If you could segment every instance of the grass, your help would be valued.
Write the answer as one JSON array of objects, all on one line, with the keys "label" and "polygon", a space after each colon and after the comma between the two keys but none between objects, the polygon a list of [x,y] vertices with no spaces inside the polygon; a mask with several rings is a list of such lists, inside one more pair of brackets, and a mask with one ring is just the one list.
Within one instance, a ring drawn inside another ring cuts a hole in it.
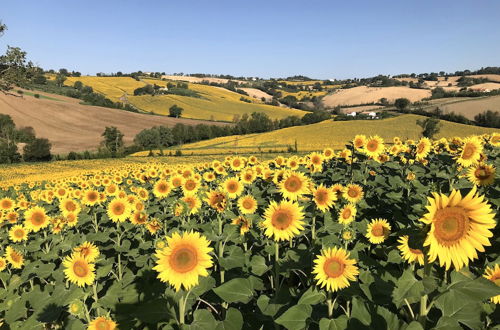
[{"label": "grass", "polygon": [[[321,150],[327,147],[342,149],[356,134],[373,135],[378,135],[390,142],[394,136],[398,136],[404,139],[420,139],[421,127],[416,124],[416,120],[426,118],[422,116],[408,114],[382,120],[364,120],[342,121],[337,122],[329,120],[311,125],[292,127],[265,133],[222,137],[172,148],[173,149],[181,149],[184,154],[204,155],[213,154],[228,154],[244,152],[251,152],[258,153],[273,150],[283,151],[297,143],[299,151],[308,151]],[[494,132],[500,132],[500,129],[486,128],[455,123],[445,121],[441,121],[442,127],[436,138],[447,137],[477,135]]]},{"label": "grass", "polygon": [[[56,98],[47,96],[40,94],[38,94],[40,99],[45,99],[64,102],[66,101]],[[38,93],[27,92],[29,91],[24,91],[23,94],[26,95],[35,97],[35,93],[36,94]]]}]

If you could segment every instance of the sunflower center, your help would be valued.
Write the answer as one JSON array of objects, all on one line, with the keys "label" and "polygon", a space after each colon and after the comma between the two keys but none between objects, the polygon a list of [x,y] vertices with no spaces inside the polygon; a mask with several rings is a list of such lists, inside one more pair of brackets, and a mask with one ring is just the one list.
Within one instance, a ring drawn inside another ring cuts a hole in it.
[{"label": "sunflower center", "polygon": [[45,215],[43,213],[39,212],[34,212],[31,219],[33,224],[38,225],[40,225],[44,223],[45,219]]},{"label": "sunflower center", "polygon": [[417,149],[417,153],[419,153],[419,154],[423,152],[425,147],[426,146],[422,143],[420,143],[419,145],[418,143]]},{"label": "sunflower center", "polygon": [[14,231],[14,236],[17,238],[23,238],[24,236],[24,230],[22,229],[18,229]]},{"label": "sunflower center", "polygon": [[174,187],[177,187],[181,185],[181,180],[178,178],[176,178],[172,180],[172,183]]},{"label": "sunflower center", "polygon": [[235,182],[229,182],[227,186],[227,189],[229,193],[234,193],[236,192],[238,188],[238,184]]},{"label": "sunflower center", "polygon": [[324,270],[328,277],[332,278],[336,278],[340,276],[344,273],[345,265],[345,264],[335,259],[330,259],[325,262],[324,266]]},{"label": "sunflower center", "polygon": [[87,247],[82,247],[80,250],[80,252],[83,256],[87,256],[90,255],[90,249]]},{"label": "sunflower center", "polygon": [[196,188],[196,183],[192,180],[188,180],[185,185],[185,188],[188,190],[192,190]]},{"label": "sunflower center", "polygon": [[248,199],[245,199],[242,204],[245,209],[251,209],[253,207],[253,203],[252,200]]},{"label": "sunflower center", "polygon": [[385,236],[388,232],[388,230],[382,225],[378,224],[378,225],[373,226],[371,230],[371,234],[376,237],[380,237]]},{"label": "sunflower center", "polygon": [[348,190],[348,194],[350,197],[354,197],[353,198],[358,196],[358,192],[354,189],[350,189]]},{"label": "sunflower center", "polygon": [[98,194],[95,192],[91,192],[87,194],[87,199],[91,202],[93,202],[97,200],[98,198]]},{"label": "sunflower center", "polygon": [[162,183],[158,185],[158,190],[160,193],[164,193],[167,192],[168,188],[168,185],[166,183]]},{"label": "sunflower center", "polygon": [[417,249],[409,248],[410,252],[412,252],[414,254],[420,255],[424,253],[419,249]]},{"label": "sunflower center", "polygon": [[464,159],[470,159],[474,154],[476,150],[475,146],[473,144],[469,144],[469,143],[465,145],[463,150],[462,157]]},{"label": "sunflower center", "polygon": [[89,272],[88,266],[85,262],[81,261],[76,261],[73,266],[73,271],[75,274],[77,276],[81,278],[86,277]]},{"label": "sunflower center", "polygon": [[378,146],[378,142],[374,140],[367,142],[367,150],[370,150],[368,151],[373,152],[377,150]]},{"label": "sunflower center", "polygon": [[170,258],[170,264],[173,270],[180,273],[185,273],[190,271],[196,267],[197,263],[197,254],[193,247],[187,246],[181,246],[174,250]]},{"label": "sunflower center", "polygon": [[289,192],[296,192],[301,189],[302,185],[300,178],[293,176],[286,180],[284,185],[286,190]]},{"label": "sunflower center", "polygon": [[16,263],[22,262],[21,261],[21,255],[15,252],[13,252],[10,254],[10,258]]},{"label": "sunflower center", "polygon": [[327,200],[327,192],[322,190],[321,191],[317,191],[316,196],[316,201],[321,204],[325,203]]},{"label": "sunflower center", "polygon": [[434,222],[435,230],[434,234],[439,243],[446,246],[450,246],[455,244],[466,235],[469,229],[469,218],[464,209],[457,207],[449,207],[438,210],[436,213]]},{"label": "sunflower center", "polygon": [[125,206],[121,203],[118,203],[113,206],[113,213],[116,215],[121,215],[123,214],[125,210]]},{"label": "sunflower center", "polygon": [[5,209],[10,209],[12,206],[12,202],[9,200],[6,200],[2,201],[2,208]]},{"label": "sunflower center", "polygon": [[312,158],[312,163],[316,165],[322,164],[321,163],[321,158],[316,156]]},{"label": "sunflower center", "polygon": [[484,168],[477,168],[474,173],[475,177],[481,180],[484,180],[489,178],[490,177],[490,173]]},{"label": "sunflower center", "polygon": [[95,323],[95,328],[99,330],[107,330],[111,329],[110,325],[109,324],[106,320],[99,320],[99,321]]},{"label": "sunflower center", "polygon": [[277,210],[273,215],[271,221],[273,226],[279,230],[283,230],[289,227],[292,222],[292,214],[286,210]]},{"label": "sunflower center", "polygon": [[67,202],[66,205],[66,210],[71,212],[76,210],[76,206],[75,203],[74,203],[70,201],[71,202]]},{"label": "sunflower center", "polygon": [[347,219],[351,217],[352,213],[352,212],[350,208],[348,208],[344,210],[342,214],[342,217],[345,219]]}]

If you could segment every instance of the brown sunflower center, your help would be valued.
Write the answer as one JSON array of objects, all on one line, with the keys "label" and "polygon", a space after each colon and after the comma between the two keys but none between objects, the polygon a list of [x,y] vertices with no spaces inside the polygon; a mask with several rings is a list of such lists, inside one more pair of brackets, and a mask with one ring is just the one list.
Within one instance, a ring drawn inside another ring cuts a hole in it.
[{"label": "brown sunflower center", "polygon": [[292,222],[293,218],[292,214],[287,210],[277,210],[273,215],[271,221],[272,225],[276,228],[280,230],[283,230],[288,228]]},{"label": "brown sunflower center", "polygon": [[388,229],[381,224],[377,224],[373,226],[371,230],[371,234],[376,237],[382,237],[388,234]]},{"label": "brown sunflower center", "polygon": [[316,165],[320,165],[321,163],[321,158],[318,156],[314,156],[312,159],[312,163]]},{"label": "brown sunflower center", "polygon": [[474,173],[475,177],[481,180],[484,180],[489,178],[491,174],[486,168],[481,168],[483,167],[476,169]]},{"label": "brown sunflower center", "polygon": [[325,263],[323,268],[324,268],[325,273],[331,278],[336,278],[340,276],[344,273],[345,265],[344,263],[336,259],[328,259]]},{"label": "brown sunflower center", "polygon": [[327,195],[328,195],[327,191],[323,190],[319,190],[318,192],[317,190],[315,197],[316,197],[316,201],[317,203],[322,204],[326,203],[327,199]]},{"label": "brown sunflower center", "polygon": [[125,205],[122,203],[115,203],[112,209],[114,214],[117,215],[122,215],[124,213],[125,209]]},{"label": "brown sunflower center", "polygon": [[36,225],[42,225],[45,221],[45,217],[44,213],[38,211],[33,213],[31,218],[31,222]]},{"label": "brown sunflower center", "polygon": [[455,207],[446,207],[448,208],[441,209],[436,212],[434,219],[434,223],[435,229],[434,234],[439,243],[446,246],[450,246],[455,244],[466,235],[469,229],[469,218],[463,208]]},{"label": "brown sunflower center", "polygon": [[302,182],[299,178],[295,176],[291,176],[285,181],[284,185],[285,189],[289,192],[296,192],[300,190],[302,186]]},{"label": "brown sunflower center", "polygon": [[229,193],[235,193],[238,189],[238,183],[234,181],[230,181],[227,185],[227,189]]},{"label": "brown sunflower center", "polygon": [[376,140],[372,140],[367,143],[367,147],[366,145],[368,151],[373,152],[377,150],[378,148],[378,142]]},{"label": "brown sunflower center", "polygon": [[408,250],[414,254],[420,255],[424,253],[419,249],[408,248],[410,249]]},{"label": "brown sunflower center", "polygon": [[358,191],[356,189],[352,188],[348,190],[348,195],[353,198],[357,197],[358,195]]},{"label": "brown sunflower center", "polygon": [[352,214],[352,212],[350,208],[347,208],[343,211],[342,216],[345,220],[346,219],[350,218]]},{"label": "brown sunflower center", "polygon": [[190,271],[196,267],[197,263],[197,255],[196,251],[193,247],[189,246],[181,246],[174,249],[170,258],[170,265],[174,271],[181,273],[185,273]]},{"label": "brown sunflower center", "polygon": [[80,249],[80,253],[84,256],[89,256],[90,254],[90,249],[87,247],[81,247]]},{"label": "brown sunflower center", "polygon": [[98,193],[93,191],[94,192],[89,192],[87,195],[87,199],[91,202],[93,202],[97,200],[98,198]]},{"label": "brown sunflower center", "polygon": [[89,269],[87,263],[83,261],[76,261],[73,266],[73,271],[76,276],[82,278],[87,276],[89,272]]},{"label": "brown sunflower center", "polygon": [[196,182],[192,180],[188,180],[185,185],[185,188],[188,190],[192,190],[196,188]]},{"label": "brown sunflower center", "polygon": [[158,184],[157,188],[158,192],[162,193],[166,193],[168,190],[168,184],[164,183],[159,183],[161,184]]},{"label": "brown sunflower center", "polygon": [[469,159],[475,154],[476,148],[473,144],[467,143],[464,147],[463,149],[462,156],[463,159]]},{"label": "brown sunflower center", "polygon": [[107,320],[98,320],[95,324],[95,328],[98,330],[109,330],[112,328]]},{"label": "brown sunflower center", "polygon": [[245,199],[242,204],[244,206],[242,207],[246,209],[250,209],[252,208],[254,204],[252,200],[250,199]]},{"label": "brown sunflower center", "polygon": [[12,202],[9,200],[3,200],[1,206],[4,209],[10,209],[12,206]]},{"label": "brown sunflower center", "polygon": [[76,210],[76,204],[74,202],[70,201],[68,201],[65,206],[66,210],[72,212]]},{"label": "brown sunflower center", "polygon": [[419,153],[419,154],[423,152],[425,148],[425,144],[423,143],[419,143],[417,147],[417,153]]},{"label": "brown sunflower center", "polygon": [[14,236],[17,238],[23,238],[24,236],[24,230],[19,228],[20,229],[16,229],[14,232]]}]

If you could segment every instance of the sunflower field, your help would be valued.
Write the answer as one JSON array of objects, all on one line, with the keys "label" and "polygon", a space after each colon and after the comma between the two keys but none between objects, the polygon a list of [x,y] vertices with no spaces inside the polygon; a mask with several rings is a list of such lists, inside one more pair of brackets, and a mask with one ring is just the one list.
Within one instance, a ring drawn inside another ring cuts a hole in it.
[{"label": "sunflower field", "polygon": [[251,157],[228,157],[223,161],[186,165],[132,163],[57,179],[27,182],[5,187],[0,192],[0,329],[446,329],[498,329],[500,321],[500,269],[498,216],[500,193],[496,171],[500,162],[500,133],[467,138],[403,140],[384,141],[381,137],[358,135],[339,152],[329,148],[303,156],[278,157],[265,161]]}]

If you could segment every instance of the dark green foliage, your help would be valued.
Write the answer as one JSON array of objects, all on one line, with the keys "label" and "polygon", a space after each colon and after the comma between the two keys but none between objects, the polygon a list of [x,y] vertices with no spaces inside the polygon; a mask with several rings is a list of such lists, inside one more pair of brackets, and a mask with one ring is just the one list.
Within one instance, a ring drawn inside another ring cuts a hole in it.
[{"label": "dark green foliage", "polygon": [[497,111],[488,110],[484,112],[476,115],[474,118],[475,121],[478,126],[500,128],[500,113]]},{"label": "dark green foliage", "polygon": [[417,120],[417,125],[421,126],[423,130],[422,131],[422,136],[429,138],[431,138],[439,132],[441,125],[439,119],[431,117],[423,120]]},{"label": "dark green foliage", "polygon": [[175,104],[169,108],[169,117],[171,117],[180,118],[182,114],[183,110],[183,108],[178,106]]},{"label": "dark green foliage", "polygon": [[24,146],[23,151],[23,157],[25,161],[34,161],[32,162],[41,161],[47,161],[51,160],[51,145],[48,139],[42,138],[35,138],[34,140]]},{"label": "dark green foliage", "polygon": [[306,125],[315,123],[323,121],[331,118],[331,114],[325,111],[313,111],[315,112],[308,113],[303,116],[301,120],[302,123]]},{"label": "dark green foliage", "polygon": [[396,99],[394,104],[397,109],[401,111],[406,109],[411,103],[409,99],[405,98],[399,98],[397,99]]},{"label": "dark green foliage", "polygon": [[104,138],[103,143],[103,144],[113,157],[117,155],[123,146],[123,133],[120,132],[117,127],[111,126],[113,127],[106,127],[104,133],[103,131],[102,137]]}]

